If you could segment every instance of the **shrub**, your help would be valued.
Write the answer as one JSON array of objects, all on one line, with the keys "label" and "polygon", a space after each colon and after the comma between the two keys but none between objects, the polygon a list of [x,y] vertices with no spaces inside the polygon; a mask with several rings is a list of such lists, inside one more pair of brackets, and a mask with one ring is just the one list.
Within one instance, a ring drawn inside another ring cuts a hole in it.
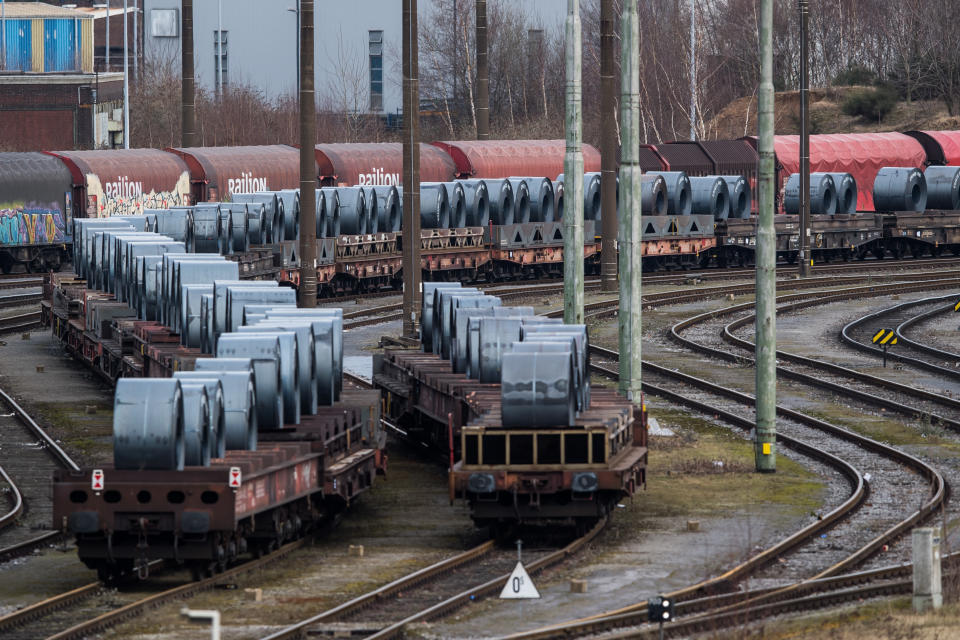
[{"label": "shrub", "polygon": [[832,84],[836,86],[862,85],[867,86],[874,84],[877,79],[877,75],[871,70],[861,65],[854,64],[839,73],[832,79]]},{"label": "shrub", "polygon": [[854,91],[847,97],[843,104],[843,112],[848,115],[861,117],[865,119],[880,121],[893,110],[897,102],[897,96],[896,91],[888,87],[879,87],[875,89],[867,89]]}]

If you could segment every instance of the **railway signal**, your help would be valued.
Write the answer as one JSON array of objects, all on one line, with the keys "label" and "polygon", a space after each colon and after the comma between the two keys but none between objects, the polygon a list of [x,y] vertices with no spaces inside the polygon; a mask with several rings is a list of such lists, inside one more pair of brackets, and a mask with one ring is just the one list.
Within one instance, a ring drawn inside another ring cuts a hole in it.
[{"label": "railway signal", "polygon": [[663,627],[664,623],[672,621],[675,614],[675,605],[672,598],[664,595],[659,595],[648,600],[648,621],[659,623],[660,637],[663,638]]},{"label": "railway signal", "polygon": [[883,352],[883,366],[886,367],[887,351],[889,347],[897,344],[898,340],[895,331],[891,329],[882,329],[875,333],[872,339],[873,344],[882,346]]}]

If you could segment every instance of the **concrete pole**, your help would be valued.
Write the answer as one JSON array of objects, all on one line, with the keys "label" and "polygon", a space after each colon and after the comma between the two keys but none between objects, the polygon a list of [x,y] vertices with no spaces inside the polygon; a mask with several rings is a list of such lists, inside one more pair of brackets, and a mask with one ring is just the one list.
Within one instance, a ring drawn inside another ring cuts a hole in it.
[{"label": "concrete pole", "polygon": [[403,335],[415,338],[420,323],[417,317],[421,306],[420,211],[419,176],[420,170],[418,56],[417,0],[403,0],[402,48],[403,98],[403,200],[402,229],[403,309]]},{"label": "concrete pole", "polygon": [[477,89],[476,102],[477,140],[489,140],[489,75],[486,0],[476,0],[475,6],[476,16],[476,31]]},{"label": "concrete pole", "polygon": [[620,300],[619,313],[619,390],[632,400],[639,401],[641,389],[641,281],[642,277],[641,234],[642,230],[641,211],[641,171],[638,160],[640,127],[639,108],[639,20],[636,2],[624,2],[621,25],[621,162],[620,166],[621,202],[618,231]]},{"label": "concrete pole", "polygon": [[568,9],[565,32],[566,82],[566,112],[565,116],[566,146],[564,169],[565,206],[563,216],[564,242],[564,322],[568,324],[582,324],[584,320],[584,220],[582,130],[582,86],[581,82],[582,62],[581,23],[579,9],[579,0],[568,0]]},{"label": "concrete pole", "polygon": [[942,580],[941,571],[940,536],[938,528],[915,528],[912,533],[913,593],[913,608],[916,612],[921,613],[928,609],[938,609],[942,607]]},{"label": "concrete pole", "polygon": [[808,47],[808,25],[809,9],[808,0],[799,0],[801,53],[800,54],[800,126],[801,130],[800,135],[800,247],[798,259],[800,277],[807,277],[811,276],[812,256],[810,242],[810,171],[809,148],[809,94]]},{"label": "concrete pole", "polygon": [[599,120],[601,129],[601,206],[602,216],[600,234],[604,241],[601,256],[601,285],[603,291],[613,292],[617,290],[617,256],[615,240],[618,228],[616,202],[617,157],[619,142],[617,138],[617,119],[615,95],[616,87],[614,64],[614,15],[613,0],[601,0],[600,8],[601,34],[601,91]]},{"label": "concrete pole", "polygon": [[182,64],[182,146],[187,147],[198,146],[197,140],[195,114],[194,49],[193,42],[193,0],[182,0],[181,52]]},{"label": "concrete pole", "polygon": [[773,21],[773,0],[761,0],[759,29],[760,53],[760,74],[758,124],[759,173],[758,186],[758,225],[756,255],[756,384],[756,423],[755,456],[756,469],[760,472],[774,472],[776,468],[776,324],[776,264],[774,218],[774,107],[772,25]]},{"label": "concrete pole", "polygon": [[690,0],[690,10],[691,14],[690,21],[690,140],[696,140],[696,48],[695,25],[695,0]]},{"label": "concrete pole", "polygon": [[316,259],[316,197],[317,177],[315,149],[316,139],[316,124],[314,84],[314,0],[302,0],[301,4],[299,73],[300,79],[300,203],[301,209],[299,247],[301,263],[298,307],[312,308],[316,306],[317,292]]},{"label": "concrete pole", "polygon": [[133,17],[133,69],[134,81],[138,83],[139,77],[138,71],[139,65],[139,47],[138,43],[139,39],[139,30],[138,21],[139,5],[138,0],[134,0],[133,3],[134,8]]},{"label": "concrete pole", "polygon": [[123,5],[124,12],[123,21],[123,49],[124,53],[123,68],[123,107],[124,125],[123,136],[125,149],[129,149],[130,129],[131,128],[129,114],[129,78],[128,29],[128,21],[127,0],[123,0]]},{"label": "concrete pole", "polygon": [[[110,72],[110,8],[111,0],[106,0],[106,9],[105,32],[105,71]],[[186,2],[191,2],[192,7],[192,0],[185,0],[184,5],[186,5]]]}]

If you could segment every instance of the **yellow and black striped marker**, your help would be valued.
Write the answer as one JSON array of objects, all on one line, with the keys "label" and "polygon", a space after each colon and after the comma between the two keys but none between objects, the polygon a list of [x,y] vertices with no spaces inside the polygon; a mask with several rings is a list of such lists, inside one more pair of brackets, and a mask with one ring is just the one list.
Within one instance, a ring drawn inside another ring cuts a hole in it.
[{"label": "yellow and black striped marker", "polygon": [[897,338],[894,330],[886,329],[881,329],[872,337],[872,342],[879,345],[888,346],[897,344]]},{"label": "yellow and black striped marker", "polygon": [[957,301],[954,306],[954,312],[960,312],[960,301]]}]

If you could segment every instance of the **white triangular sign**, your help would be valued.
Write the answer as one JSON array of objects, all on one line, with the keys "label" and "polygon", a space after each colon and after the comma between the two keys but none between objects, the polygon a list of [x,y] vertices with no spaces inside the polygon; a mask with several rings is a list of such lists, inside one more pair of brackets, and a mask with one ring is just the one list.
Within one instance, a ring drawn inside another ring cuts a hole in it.
[{"label": "white triangular sign", "polygon": [[518,562],[501,592],[500,599],[536,599],[540,598],[540,594],[520,561]]}]

